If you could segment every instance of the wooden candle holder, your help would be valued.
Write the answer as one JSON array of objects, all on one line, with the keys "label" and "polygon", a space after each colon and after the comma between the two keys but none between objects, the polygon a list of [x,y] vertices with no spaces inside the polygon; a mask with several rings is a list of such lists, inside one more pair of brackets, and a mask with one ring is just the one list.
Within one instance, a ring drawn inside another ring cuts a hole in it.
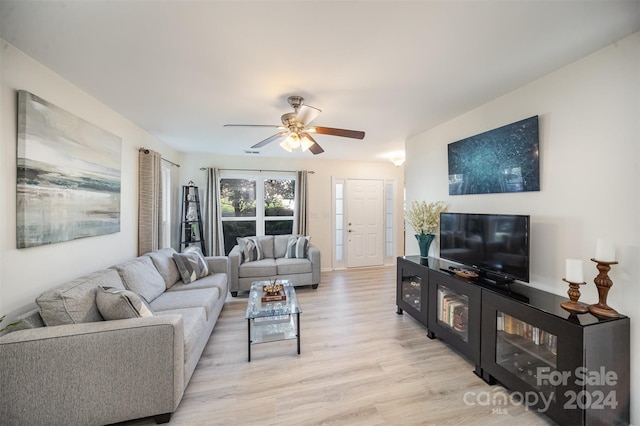
[{"label": "wooden candle holder", "polygon": [[589,308],[583,304],[577,303],[581,295],[579,290],[579,286],[586,284],[586,282],[578,283],[573,282],[566,280],[565,278],[561,279],[569,284],[569,288],[568,293],[570,300],[565,302],[561,303],[561,307],[573,314],[581,314],[589,312]]},{"label": "wooden candle holder", "polygon": [[594,281],[598,290],[599,300],[598,304],[589,305],[588,309],[594,316],[609,318],[617,318],[622,316],[619,313],[607,305],[607,296],[609,291],[613,284],[612,280],[608,276],[608,271],[611,269],[610,265],[618,264],[618,261],[608,262],[600,261],[592,258],[591,261],[597,263],[597,268],[599,272]]}]

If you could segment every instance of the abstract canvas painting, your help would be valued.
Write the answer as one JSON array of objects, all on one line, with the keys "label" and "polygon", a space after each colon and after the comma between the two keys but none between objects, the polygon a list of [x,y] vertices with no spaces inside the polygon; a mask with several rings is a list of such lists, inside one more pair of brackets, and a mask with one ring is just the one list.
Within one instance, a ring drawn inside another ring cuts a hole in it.
[{"label": "abstract canvas painting", "polygon": [[538,115],[448,144],[449,195],[537,191],[540,191],[539,172],[539,140]]},{"label": "abstract canvas painting", "polygon": [[120,138],[70,113],[27,91],[18,91],[17,185],[17,248],[26,248],[76,239],[120,232],[121,144]]}]

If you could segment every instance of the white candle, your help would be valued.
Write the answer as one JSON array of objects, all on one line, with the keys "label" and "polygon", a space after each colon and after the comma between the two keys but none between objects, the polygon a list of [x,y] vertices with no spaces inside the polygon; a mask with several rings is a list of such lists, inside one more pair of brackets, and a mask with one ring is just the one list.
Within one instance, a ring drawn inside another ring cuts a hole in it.
[{"label": "white candle", "polygon": [[566,280],[570,282],[577,283],[584,283],[583,272],[583,263],[581,260],[573,259],[566,259]]},{"label": "white candle", "polygon": [[595,260],[598,260],[604,262],[615,262],[615,248],[613,242],[602,238],[598,238],[597,241]]}]

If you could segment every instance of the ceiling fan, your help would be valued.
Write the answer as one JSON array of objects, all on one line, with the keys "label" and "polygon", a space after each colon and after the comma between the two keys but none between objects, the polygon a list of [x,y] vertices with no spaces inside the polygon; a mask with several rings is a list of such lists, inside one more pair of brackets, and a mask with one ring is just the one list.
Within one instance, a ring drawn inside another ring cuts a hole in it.
[{"label": "ceiling fan", "polygon": [[260,148],[286,135],[286,139],[279,145],[284,149],[289,152],[296,148],[301,147],[303,151],[310,150],[314,155],[324,152],[323,148],[319,145],[311,135],[311,133],[337,136],[358,139],[363,139],[366,132],[309,125],[322,111],[320,109],[304,104],[304,98],[300,96],[289,96],[288,103],[294,108],[294,112],[286,113],[281,116],[282,125],[260,125],[238,124],[225,124],[224,127],[268,127],[277,128],[281,130],[277,133],[259,142],[250,148]]}]

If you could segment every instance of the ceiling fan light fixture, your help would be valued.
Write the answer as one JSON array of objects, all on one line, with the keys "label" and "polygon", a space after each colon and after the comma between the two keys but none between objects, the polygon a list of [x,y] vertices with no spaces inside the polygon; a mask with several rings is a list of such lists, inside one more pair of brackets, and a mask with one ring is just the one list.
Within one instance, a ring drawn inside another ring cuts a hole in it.
[{"label": "ceiling fan light fixture", "polygon": [[281,141],[280,145],[284,150],[288,152],[292,152],[292,147],[289,143],[289,137],[282,142]]},{"label": "ceiling fan light fixture", "polygon": [[299,148],[301,143],[299,137],[297,133],[292,133],[287,137],[286,141],[288,141],[289,146],[293,149]]}]

